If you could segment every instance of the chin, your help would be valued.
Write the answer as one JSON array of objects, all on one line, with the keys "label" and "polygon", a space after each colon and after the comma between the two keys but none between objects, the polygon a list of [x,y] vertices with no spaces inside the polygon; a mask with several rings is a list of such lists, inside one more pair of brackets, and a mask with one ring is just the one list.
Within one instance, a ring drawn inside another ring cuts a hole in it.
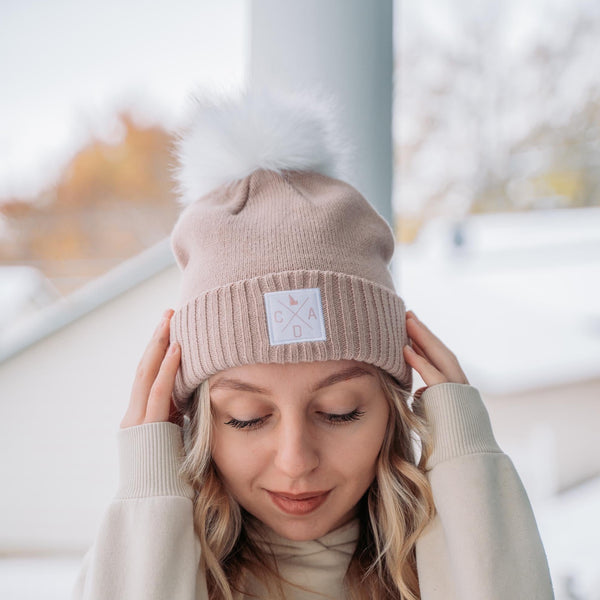
[{"label": "chin", "polygon": [[326,534],[334,528],[333,526],[329,527],[325,525],[320,525],[313,523],[308,522],[304,523],[299,523],[281,524],[276,527],[271,528],[283,537],[292,541],[307,541],[316,539]]},{"label": "chin", "polygon": [[329,518],[308,518],[281,522],[281,521],[272,524],[266,523],[270,528],[283,537],[292,541],[307,541],[319,538],[350,521],[353,515],[346,515],[345,517]]}]

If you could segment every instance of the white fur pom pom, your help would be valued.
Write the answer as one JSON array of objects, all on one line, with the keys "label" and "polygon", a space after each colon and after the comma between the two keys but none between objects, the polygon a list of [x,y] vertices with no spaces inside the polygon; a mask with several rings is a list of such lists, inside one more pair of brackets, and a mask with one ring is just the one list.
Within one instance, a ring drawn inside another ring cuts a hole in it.
[{"label": "white fur pom pom", "polygon": [[258,169],[312,171],[347,181],[350,176],[353,147],[339,132],[337,121],[338,108],[333,98],[322,92],[287,91],[262,88],[242,89],[236,96],[219,95],[212,92],[195,93],[191,98],[192,104],[189,122],[176,136],[175,152],[177,164],[173,170],[179,204],[188,205],[219,186],[242,179]]}]

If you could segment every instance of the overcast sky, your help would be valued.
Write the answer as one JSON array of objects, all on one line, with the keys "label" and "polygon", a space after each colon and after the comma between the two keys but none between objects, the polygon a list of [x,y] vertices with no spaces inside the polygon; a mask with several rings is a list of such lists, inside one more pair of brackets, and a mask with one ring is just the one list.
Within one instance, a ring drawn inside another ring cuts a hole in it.
[{"label": "overcast sky", "polygon": [[13,194],[34,194],[54,177],[69,158],[92,135],[109,140],[118,134],[110,120],[118,108],[132,104],[150,120],[158,120],[168,127],[175,126],[182,116],[187,96],[195,86],[213,85],[235,87],[241,83],[245,73],[248,1],[239,0],[51,0],[2,0],[0,7],[0,198]]},{"label": "overcast sky", "polygon": [[[51,0],[1,0],[0,8],[0,198],[12,195],[33,195],[53,180],[77,149],[93,136],[109,140],[118,139],[118,131],[110,121],[118,109],[133,103],[138,112],[169,127],[175,126],[183,114],[186,97],[195,86],[214,85],[236,88],[245,77],[249,31],[247,26],[251,2],[246,0]],[[466,15],[490,17],[495,0],[425,0],[415,3],[410,0],[396,0],[396,18],[403,13],[410,27],[404,34],[427,27],[433,35],[451,40],[460,30],[456,24]],[[531,0],[525,3],[514,0],[511,15],[518,16],[504,26],[513,45],[520,45],[542,27],[547,35],[553,35],[549,23],[561,20],[547,18],[580,5],[591,4],[588,0]],[[397,18],[396,31],[402,30]]]}]

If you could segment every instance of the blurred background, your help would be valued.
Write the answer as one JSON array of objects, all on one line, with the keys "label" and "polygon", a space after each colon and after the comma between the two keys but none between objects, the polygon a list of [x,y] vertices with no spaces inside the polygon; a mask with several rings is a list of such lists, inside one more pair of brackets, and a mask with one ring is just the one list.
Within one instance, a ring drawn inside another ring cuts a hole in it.
[{"label": "blurred background", "polygon": [[177,306],[180,278],[167,239],[179,212],[170,177],[174,132],[185,120],[193,90],[235,90],[246,82],[267,82],[289,87],[326,89],[340,99],[342,123],[359,148],[353,183],[392,225],[398,242],[392,266],[398,292],[409,307],[455,352],[469,379],[482,393],[500,446],[511,456],[531,499],[550,564],[557,599],[600,600],[600,590],[600,270],[600,4],[591,0],[472,1],[304,0],[137,1],[6,0],[0,4],[0,412],[0,479],[0,597],[7,600],[67,598],[84,553],[92,542],[117,481],[116,432],[127,405],[135,368],[164,309]]}]

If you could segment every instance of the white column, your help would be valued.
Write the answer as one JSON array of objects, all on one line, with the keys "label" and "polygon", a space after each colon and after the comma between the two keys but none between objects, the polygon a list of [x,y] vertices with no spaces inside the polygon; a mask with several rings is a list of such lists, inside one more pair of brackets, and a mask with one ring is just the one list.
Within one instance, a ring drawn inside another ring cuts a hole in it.
[{"label": "white column", "polygon": [[318,86],[336,97],[343,109],[339,121],[345,133],[356,146],[354,179],[348,182],[357,188],[392,226],[392,104],[393,82],[393,0],[252,0],[250,15],[250,52],[248,68],[250,82],[271,83],[287,88]]}]

